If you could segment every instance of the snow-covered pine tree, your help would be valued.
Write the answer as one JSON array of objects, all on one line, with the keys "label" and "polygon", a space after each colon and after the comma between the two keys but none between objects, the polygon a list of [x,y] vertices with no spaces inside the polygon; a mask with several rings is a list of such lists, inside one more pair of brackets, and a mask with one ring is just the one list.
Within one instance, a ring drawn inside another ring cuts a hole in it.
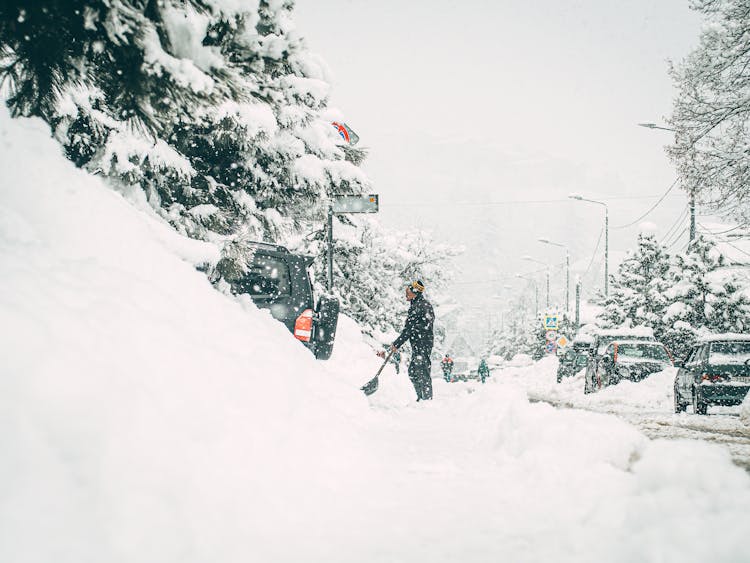
[{"label": "snow-covered pine tree", "polygon": [[309,228],[311,220],[323,220],[321,211],[326,198],[333,193],[359,193],[368,183],[362,172],[345,158],[345,151],[325,112],[328,91],[323,65],[307,52],[290,19],[293,2],[263,0],[243,3],[212,0],[41,0],[31,3],[18,0],[0,4],[0,42],[3,77],[10,87],[9,105],[16,115],[37,115],[46,120],[74,163],[119,184],[140,185],[152,206],[183,233],[226,245],[226,255],[242,261],[247,238],[282,242]]},{"label": "snow-covered pine tree", "polygon": [[615,274],[611,276],[609,296],[604,300],[604,308],[599,317],[602,325],[606,327],[632,326],[643,325],[652,327],[658,337],[662,328],[661,323],[667,303],[664,294],[669,285],[668,273],[670,268],[669,256],[665,248],[659,244],[654,235],[650,233],[639,233],[636,250],[628,253]]},{"label": "snow-covered pine tree", "polygon": [[731,267],[712,239],[704,235],[698,235],[692,242],[685,253],[675,256],[670,272],[671,286],[665,294],[670,303],[664,314],[665,329],[662,337],[665,343],[678,358],[683,358],[700,333],[745,332],[750,328],[750,300],[748,296],[748,284],[744,277]]}]

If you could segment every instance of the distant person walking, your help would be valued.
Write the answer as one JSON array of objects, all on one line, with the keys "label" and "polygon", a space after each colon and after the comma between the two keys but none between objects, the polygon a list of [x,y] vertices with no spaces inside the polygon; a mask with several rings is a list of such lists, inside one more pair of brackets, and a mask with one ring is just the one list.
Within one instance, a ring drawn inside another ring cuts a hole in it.
[{"label": "distant person walking", "polygon": [[484,384],[486,379],[489,375],[489,369],[487,364],[485,360],[481,358],[478,370],[478,374],[480,378],[482,384]]},{"label": "distant person walking", "polygon": [[451,381],[451,377],[453,366],[453,360],[450,354],[446,354],[441,363],[444,379],[447,383]]},{"label": "distant person walking", "polygon": [[430,354],[432,350],[434,339],[433,331],[434,315],[433,307],[424,297],[423,293],[425,288],[421,281],[414,281],[405,288],[406,299],[411,303],[403,331],[390,347],[394,353],[408,340],[411,344],[412,352],[408,370],[409,377],[415,389],[418,400],[432,400],[432,385],[430,372],[431,364]]}]

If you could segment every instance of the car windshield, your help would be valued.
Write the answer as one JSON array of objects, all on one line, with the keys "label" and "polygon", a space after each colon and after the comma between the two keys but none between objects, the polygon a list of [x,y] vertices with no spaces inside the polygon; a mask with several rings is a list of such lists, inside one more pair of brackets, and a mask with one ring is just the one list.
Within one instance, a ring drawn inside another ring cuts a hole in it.
[{"label": "car windshield", "polygon": [[663,346],[659,344],[620,344],[617,349],[618,358],[622,357],[623,359],[644,361],[649,360],[654,360],[662,362],[668,362],[669,358],[668,354]]},{"label": "car windshield", "polygon": [[291,287],[289,269],[287,265],[282,259],[260,254],[256,254],[251,265],[234,285],[238,293],[245,293],[253,297],[275,298],[281,295],[291,295]]},{"label": "car windshield", "polygon": [[738,341],[734,342],[712,342],[709,355],[709,364],[716,365],[743,365],[750,360],[750,341]]}]

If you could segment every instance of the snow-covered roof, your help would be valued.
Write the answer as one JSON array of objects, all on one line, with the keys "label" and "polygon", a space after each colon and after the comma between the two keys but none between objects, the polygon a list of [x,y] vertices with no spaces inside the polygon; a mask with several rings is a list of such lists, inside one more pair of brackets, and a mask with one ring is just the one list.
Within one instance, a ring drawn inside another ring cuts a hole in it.
[{"label": "snow-covered roof", "polygon": [[720,341],[750,341],[750,334],[728,333],[723,333],[719,334],[714,334],[703,336],[697,340],[701,343]]}]

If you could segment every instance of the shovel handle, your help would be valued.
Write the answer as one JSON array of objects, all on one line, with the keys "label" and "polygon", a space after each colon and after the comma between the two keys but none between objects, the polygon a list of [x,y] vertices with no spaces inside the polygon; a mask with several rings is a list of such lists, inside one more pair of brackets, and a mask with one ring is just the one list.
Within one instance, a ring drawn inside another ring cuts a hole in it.
[{"label": "shovel handle", "polygon": [[381,373],[384,368],[385,367],[392,356],[394,352],[392,348],[386,356],[383,363],[375,376],[377,379]]}]

